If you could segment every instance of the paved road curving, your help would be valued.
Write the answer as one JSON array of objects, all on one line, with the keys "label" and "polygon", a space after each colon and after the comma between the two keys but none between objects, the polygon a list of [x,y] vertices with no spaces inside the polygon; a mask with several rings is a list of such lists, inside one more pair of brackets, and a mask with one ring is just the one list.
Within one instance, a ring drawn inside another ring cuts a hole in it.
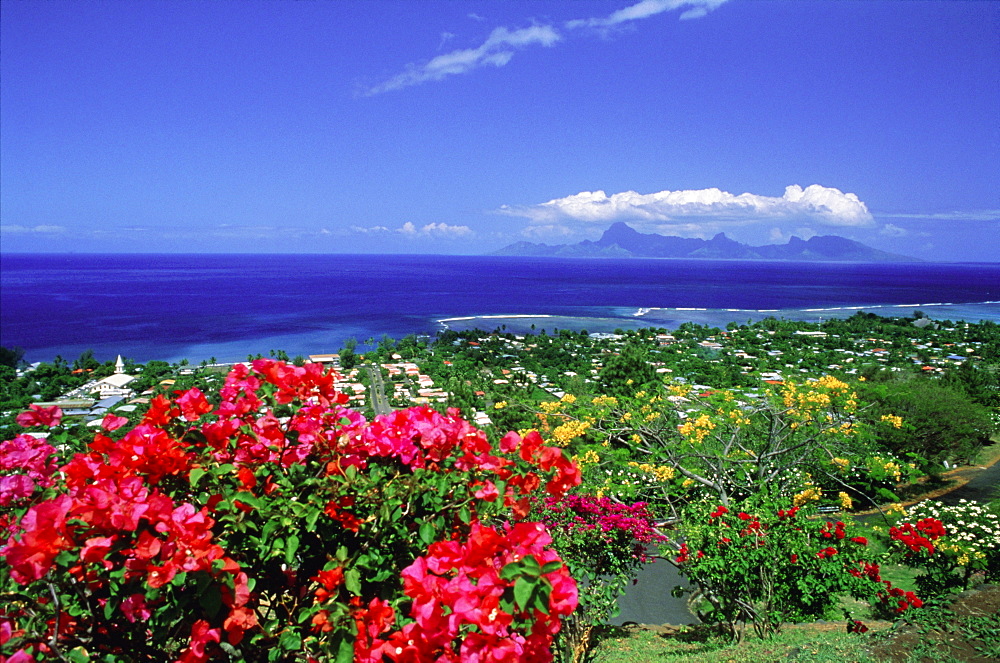
[{"label": "paved road curving", "polygon": [[934,499],[950,505],[958,504],[960,500],[986,502],[1000,496],[1000,462],[996,462],[977,475],[966,484]]}]

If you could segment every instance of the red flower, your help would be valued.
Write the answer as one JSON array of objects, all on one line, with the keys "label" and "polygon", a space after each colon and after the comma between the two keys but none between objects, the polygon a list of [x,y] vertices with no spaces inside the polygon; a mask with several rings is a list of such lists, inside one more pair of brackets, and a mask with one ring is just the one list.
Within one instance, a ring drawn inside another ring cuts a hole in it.
[{"label": "red flower", "polygon": [[729,511],[725,506],[720,505],[716,510],[709,514],[709,518],[712,519],[718,518],[725,514]]},{"label": "red flower", "polygon": [[19,541],[12,536],[0,551],[10,568],[10,577],[19,584],[24,585],[39,579],[47,573],[59,552],[70,549],[73,545],[67,523],[67,516],[72,504],[72,498],[66,494],[59,497],[32,506],[20,521],[24,531]]},{"label": "red flower", "polygon": [[867,626],[858,620],[853,620],[848,622],[847,627],[847,633],[865,633],[869,630]]}]

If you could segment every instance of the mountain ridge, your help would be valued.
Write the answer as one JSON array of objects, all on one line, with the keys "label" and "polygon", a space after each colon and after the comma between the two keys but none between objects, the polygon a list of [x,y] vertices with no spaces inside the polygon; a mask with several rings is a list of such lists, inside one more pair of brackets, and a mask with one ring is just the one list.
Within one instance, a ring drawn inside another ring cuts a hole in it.
[{"label": "mountain ridge", "polygon": [[709,240],[640,233],[624,222],[616,222],[606,230],[598,240],[585,240],[572,244],[550,245],[519,241],[495,251],[490,255],[505,256],[590,258],[664,258],[726,260],[765,260],[855,262],[923,262],[916,258],[878,250],[856,241],[835,235],[814,236],[806,240],[793,235],[786,244],[773,244],[754,247],[731,239],[721,232]]}]

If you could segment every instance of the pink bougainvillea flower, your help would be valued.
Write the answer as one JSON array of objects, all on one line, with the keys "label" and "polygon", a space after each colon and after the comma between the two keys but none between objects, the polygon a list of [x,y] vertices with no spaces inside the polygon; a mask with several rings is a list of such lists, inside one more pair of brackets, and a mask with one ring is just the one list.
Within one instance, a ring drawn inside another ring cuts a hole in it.
[{"label": "pink bougainvillea flower", "polygon": [[128,424],[129,420],[125,417],[117,416],[111,413],[106,414],[101,423],[101,428],[109,432],[116,430]]},{"label": "pink bougainvillea flower", "polygon": [[185,391],[181,392],[175,402],[180,408],[183,418],[190,422],[196,421],[204,414],[212,412],[212,407],[202,392],[197,388],[192,388]]},{"label": "pink bougainvillea flower", "polygon": [[57,406],[44,407],[34,404],[30,404],[28,410],[17,415],[16,422],[23,427],[41,426],[46,427],[55,427],[60,424],[63,414],[62,410]]},{"label": "pink bougainvillea flower", "polygon": [[216,643],[220,642],[220,629],[216,628],[211,628],[208,622],[204,620],[198,620],[192,625],[189,648],[184,653],[180,660],[183,663],[202,663],[208,660],[209,654],[205,648],[212,643]]},{"label": "pink bougainvillea flower", "polygon": [[120,607],[127,620],[132,623],[139,621],[144,621],[149,619],[152,613],[147,606],[144,594],[135,593],[131,595],[122,602]]}]

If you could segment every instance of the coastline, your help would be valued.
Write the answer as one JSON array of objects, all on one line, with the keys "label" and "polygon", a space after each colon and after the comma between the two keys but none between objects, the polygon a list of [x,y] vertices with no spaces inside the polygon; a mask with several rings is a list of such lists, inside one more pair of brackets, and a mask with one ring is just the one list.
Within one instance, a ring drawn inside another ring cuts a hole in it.
[{"label": "coastline", "polygon": [[[849,306],[772,309],[711,308],[695,307],[641,307],[637,309],[611,308],[608,316],[574,316],[543,314],[533,315],[477,315],[437,319],[437,324],[442,330],[465,331],[476,328],[488,331],[504,327],[511,333],[529,333],[541,331],[565,330],[609,333],[616,329],[635,329],[645,327],[659,327],[675,329],[685,322],[722,327],[732,322],[740,324],[759,321],[769,317],[806,322],[821,322],[825,319],[849,317],[859,312],[872,313],[886,317],[908,317],[919,311],[932,320],[948,320],[952,322],[976,322],[989,321],[1000,323],[1000,300],[972,303],[937,302],[910,304],[855,305]],[[546,325],[528,326],[525,321],[542,320]]]}]

